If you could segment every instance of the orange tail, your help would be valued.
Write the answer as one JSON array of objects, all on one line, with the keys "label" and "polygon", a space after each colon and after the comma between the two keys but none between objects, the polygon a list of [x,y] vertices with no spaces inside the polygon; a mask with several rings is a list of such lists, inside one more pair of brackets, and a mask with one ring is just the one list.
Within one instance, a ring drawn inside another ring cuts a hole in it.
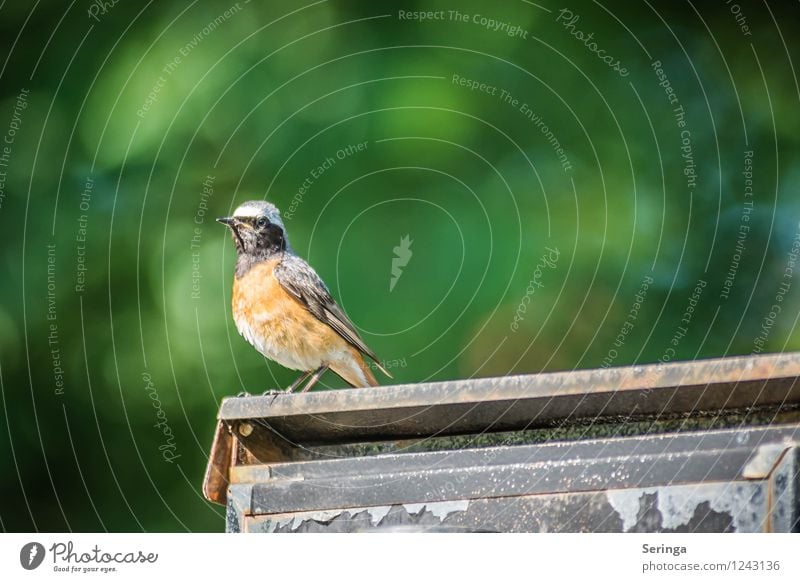
[{"label": "orange tail", "polygon": [[365,377],[367,381],[368,386],[374,387],[380,385],[369,367],[366,363],[363,357],[361,357],[359,362],[361,370]]},{"label": "orange tail", "polygon": [[362,356],[357,350],[353,349],[352,358],[344,365],[336,364],[331,366],[331,370],[341,377],[353,387],[374,387],[379,385],[374,375]]}]

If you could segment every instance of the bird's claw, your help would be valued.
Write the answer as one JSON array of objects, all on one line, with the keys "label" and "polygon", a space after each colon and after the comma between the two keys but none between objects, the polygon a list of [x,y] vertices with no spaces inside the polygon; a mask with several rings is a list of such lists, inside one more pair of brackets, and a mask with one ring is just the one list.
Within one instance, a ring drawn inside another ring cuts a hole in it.
[{"label": "bird's claw", "polygon": [[262,393],[262,396],[272,396],[272,398],[269,403],[271,405],[279,395],[287,393],[287,392],[279,390],[270,389]]},{"label": "bird's claw", "polygon": [[241,391],[243,392],[239,392],[236,396],[238,398],[243,397],[247,397],[252,396],[251,394],[245,391]]}]

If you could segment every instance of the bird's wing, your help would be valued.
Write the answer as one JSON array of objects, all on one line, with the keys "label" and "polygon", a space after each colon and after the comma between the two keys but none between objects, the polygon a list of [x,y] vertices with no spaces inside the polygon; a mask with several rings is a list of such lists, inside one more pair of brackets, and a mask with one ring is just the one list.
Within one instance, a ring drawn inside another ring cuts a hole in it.
[{"label": "bird's wing", "polygon": [[353,324],[342,310],[335,302],[328,289],[316,272],[302,259],[294,255],[288,255],[274,268],[274,276],[284,290],[296,299],[312,314],[318,319],[329,326],[347,342],[374,361],[377,365],[387,376],[392,377],[383,367],[375,353],[368,347],[360,337]]}]

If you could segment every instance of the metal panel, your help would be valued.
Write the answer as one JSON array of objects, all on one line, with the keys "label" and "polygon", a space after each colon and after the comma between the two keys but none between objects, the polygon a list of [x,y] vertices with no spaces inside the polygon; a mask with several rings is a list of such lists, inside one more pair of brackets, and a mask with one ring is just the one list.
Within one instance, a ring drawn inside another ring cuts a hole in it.
[{"label": "metal panel", "polygon": [[[784,354],[660,365],[313,393],[226,399],[223,403],[204,487],[207,498],[228,503],[227,531],[491,531],[799,531],[800,519],[800,354]],[[573,440],[545,442],[555,435]]]},{"label": "metal panel", "polygon": [[311,446],[324,444],[476,433],[484,431],[505,431],[547,426],[584,419],[617,420],[675,416],[780,406],[784,409],[800,406],[800,355],[792,353],[620,368],[360,389],[301,394],[231,398],[223,402],[218,418],[235,427],[247,421],[249,434],[241,439],[247,447],[259,448],[258,440],[270,437]]},{"label": "metal panel", "polygon": [[800,426],[757,429],[730,430],[688,434],[600,440],[588,442],[461,451],[280,464],[236,472],[231,490],[246,486],[251,505],[240,503],[244,531],[361,531],[375,528],[417,531],[796,531],[800,525],[798,453]]},{"label": "metal panel", "polygon": [[400,532],[652,532],[759,532],[767,529],[769,511],[765,483],[691,485],[654,489],[634,489],[621,491],[522,496],[511,498],[484,498],[461,503],[453,502],[396,505],[344,510],[307,512],[251,517],[246,520],[244,531],[256,533],[351,532],[379,531]]}]

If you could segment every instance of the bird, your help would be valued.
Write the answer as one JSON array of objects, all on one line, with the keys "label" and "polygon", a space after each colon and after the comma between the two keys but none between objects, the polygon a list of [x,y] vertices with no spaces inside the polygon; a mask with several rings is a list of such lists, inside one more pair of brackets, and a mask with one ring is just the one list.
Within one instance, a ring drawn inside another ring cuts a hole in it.
[{"label": "bird", "polygon": [[237,254],[232,293],[232,314],[238,331],[259,353],[285,367],[303,372],[284,392],[291,393],[308,380],[301,392],[309,391],[329,368],[353,387],[379,386],[365,358],[369,358],[388,378],[393,377],[381,364],[379,358],[363,341],[352,322],[334,300],[328,288],[313,268],[292,249],[278,207],[262,199],[243,203],[234,210],[233,215],[215,219],[230,230]]}]

